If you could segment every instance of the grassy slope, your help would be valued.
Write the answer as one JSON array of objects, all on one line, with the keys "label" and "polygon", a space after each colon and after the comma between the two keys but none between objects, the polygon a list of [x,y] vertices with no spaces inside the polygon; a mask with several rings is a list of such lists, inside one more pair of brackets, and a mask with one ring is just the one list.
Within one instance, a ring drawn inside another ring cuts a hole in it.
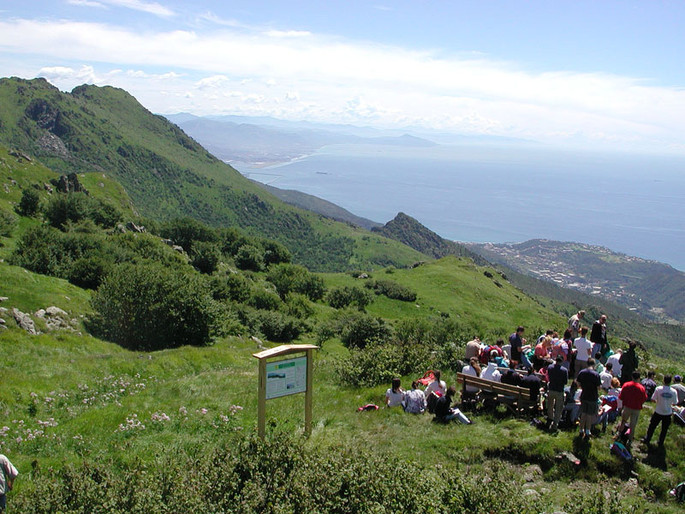
[{"label": "grassy slope", "polygon": [[[23,473],[14,495],[29,494],[33,478],[29,471],[34,461],[42,469],[88,460],[134,466],[170,451],[205,452],[254,429],[256,422],[257,363],[251,354],[257,350],[255,343],[247,338],[225,338],[210,348],[183,348],[152,353],[132,352],[88,336],[65,333],[28,336],[8,321],[10,328],[0,334],[0,351],[4,357],[0,369],[4,387],[0,388],[0,426],[10,426],[5,437],[0,436],[0,451],[7,453]],[[330,446],[346,446],[357,452],[386,452],[406,461],[409,466],[431,466],[439,462],[453,470],[487,475],[493,467],[509,466],[522,475],[533,473],[524,487],[563,498],[567,489],[601,481],[608,490],[625,490],[621,467],[607,451],[610,435],[604,435],[585,448],[567,431],[553,437],[503,413],[475,415],[476,424],[469,427],[457,425],[435,426],[428,416],[409,416],[396,409],[357,414],[355,408],[369,402],[381,404],[386,385],[363,390],[338,386],[335,379],[335,361],[348,351],[332,340],[315,357],[315,385],[314,432],[308,446],[324,450]],[[547,327],[564,320],[506,284],[500,289],[471,262],[450,257],[412,269],[375,274],[373,278],[389,278],[415,289],[419,295],[416,304],[376,298],[368,312],[392,319],[433,315],[442,311],[479,325],[484,335],[506,335],[518,321]],[[0,294],[11,298],[2,305],[32,312],[53,303],[69,311],[73,317],[88,313],[88,293],[58,279],[36,275],[0,262]],[[657,495],[659,511],[670,507],[664,495],[666,486],[685,471],[685,462],[680,459],[685,445],[681,428],[673,426],[664,460],[670,475],[663,475],[659,456],[639,454],[643,462],[636,465],[641,487],[631,493],[631,501],[642,502],[635,494]],[[294,396],[268,402],[268,416],[283,430],[296,433],[302,426],[302,396]],[[588,463],[577,470],[556,464],[555,456],[563,451],[573,451]],[[360,282],[347,275],[325,275],[328,286]],[[58,425],[41,428],[45,433],[29,441],[27,429],[40,429],[38,422],[54,418]],[[122,432],[117,428],[135,415],[147,428]],[[153,413],[165,413],[172,419],[156,424],[150,420]],[[647,415],[643,415],[638,435],[645,431]],[[319,317],[332,310],[320,304]],[[539,477],[530,465],[541,467],[543,474]],[[244,407],[231,415],[231,405]],[[448,374],[447,383],[454,383],[454,377]],[[178,412],[184,406],[187,416]]]},{"label": "grassy slope", "polygon": [[[0,142],[36,156],[50,168],[60,172],[95,173],[99,178],[90,180],[98,184],[103,173],[121,183],[141,215],[158,219],[186,216],[194,217],[214,226],[240,226],[252,234],[277,239],[290,248],[297,261],[317,270],[334,270],[392,264],[400,266],[425,258],[422,254],[396,242],[287,205],[242,176],[231,167],[215,158],[163,117],[154,116],[125,91],[109,87],[81,86],[70,94],[62,93],[42,80],[0,79]],[[47,137],[53,146],[63,143],[65,147],[57,152],[44,142]]]}]

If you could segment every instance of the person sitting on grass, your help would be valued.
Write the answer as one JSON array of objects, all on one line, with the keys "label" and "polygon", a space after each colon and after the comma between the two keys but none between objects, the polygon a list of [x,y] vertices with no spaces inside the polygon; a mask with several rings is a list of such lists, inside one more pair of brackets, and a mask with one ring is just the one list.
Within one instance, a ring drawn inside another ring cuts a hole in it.
[{"label": "person sitting on grass", "polygon": [[386,391],[385,399],[387,407],[404,406],[405,393],[401,387],[401,383],[399,378],[394,378],[392,381],[391,388]]},{"label": "person sitting on grass", "polygon": [[455,419],[464,424],[472,424],[472,421],[467,418],[456,406],[452,407],[451,408],[452,400],[456,392],[455,386],[450,386],[447,390],[444,396],[440,397],[437,402],[435,408],[435,416],[434,420],[437,422],[446,423]]},{"label": "person sitting on grass", "polygon": [[424,393],[427,399],[433,391],[440,396],[442,396],[445,394],[447,387],[445,382],[441,380],[441,374],[440,370],[435,370],[434,375],[435,379],[426,388]]},{"label": "person sitting on grass", "polygon": [[599,372],[600,376],[601,383],[601,387],[606,393],[611,387],[612,379],[614,378],[612,370],[613,364],[610,362],[606,364],[605,369],[601,372]]},{"label": "person sitting on grass", "polygon": [[[481,369],[478,358],[474,357],[470,359],[469,364],[462,368],[462,373],[465,375],[469,375],[478,378],[481,374]],[[465,388],[466,393],[473,395],[479,391],[478,387],[471,386],[467,384]]]},{"label": "person sitting on grass", "polygon": [[411,390],[405,393],[405,412],[416,414],[422,414],[426,408],[426,399],[423,391],[419,387],[418,379],[412,382]]},{"label": "person sitting on grass", "polygon": [[521,374],[517,372],[515,368],[515,363],[511,362],[508,369],[502,374],[500,381],[505,384],[511,385],[520,386],[522,378]]}]

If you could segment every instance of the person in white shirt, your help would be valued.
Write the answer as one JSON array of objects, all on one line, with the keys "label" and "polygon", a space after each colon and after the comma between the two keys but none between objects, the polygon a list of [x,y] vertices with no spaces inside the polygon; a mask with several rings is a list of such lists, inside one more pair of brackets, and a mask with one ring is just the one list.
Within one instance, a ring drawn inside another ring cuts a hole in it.
[{"label": "person in white shirt", "polygon": [[391,388],[386,391],[385,400],[386,398],[386,406],[388,407],[403,406],[405,392],[401,387],[400,378],[393,378]]},{"label": "person in white shirt", "polygon": [[592,343],[586,339],[588,328],[583,326],[581,329],[581,336],[575,339],[573,344],[577,351],[576,358],[576,366],[575,364],[576,376],[581,371],[587,368],[588,359],[591,358]]},{"label": "person in white shirt", "polygon": [[420,414],[424,412],[426,408],[426,399],[423,391],[419,387],[419,381],[413,381],[411,390],[405,393],[405,412],[416,414]]},{"label": "person in white shirt", "polygon": [[612,363],[612,372],[613,376],[620,378],[621,377],[622,365],[620,362],[620,360],[622,353],[622,349],[617,349],[616,353],[612,354],[607,360],[607,364]]},{"label": "person in white shirt", "polygon": [[652,398],[656,403],[655,410],[651,418],[647,433],[641,441],[648,445],[658,424],[661,423],[661,430],[658,443],[659,447],[663,447],[666,435],[672,419],[673,407],[677,402],[677,394],[675,390],[670,387],[672,377],[669,375],[665,375],[663,381],[664,385],[656,388]]},{"label": "person in white shirt", "polygon": [[[470,359],[469,364],[463,367],[462,372],[464,374],[473,376],[477,378],[480,377],[481,371],[479,360],[474,357]],[[471,386],[467,384],[465,388],[467,393],[476,393],[480,390],[477,387]]]},{"label": "person in white shirt", "polygon": [[0,513],[5,512],[6,506],[6,496],[8,491],[12,490],[15,479],[19,473],[6,456],[0,453]]},{"label": "person in white shirt", "polygon": [[600,373],[601,385],[602,389],[606,391],[610,390],[612,379],[614,377],[612,373],[612,369],[613,365],[611,363],[607,363],[603,372]]},{"label": "person in white shirt", "polygon": [[435,392],[442,396],[446,393],[447,387],[445,382],[441,380],[441,373],[438,369],[434,371],[435,380],[428,385],[425,390],[425,395],[427,399],[434,390]]},{"label": "person in white shirt", "polygon": [[501,379],[501,375],[498,370],[498,366],[495,359],[498,355],[497,351],[493,351],[490,355],[490,360],[487,367],[480,373],[480,378],[495,381],[499,383]]}]

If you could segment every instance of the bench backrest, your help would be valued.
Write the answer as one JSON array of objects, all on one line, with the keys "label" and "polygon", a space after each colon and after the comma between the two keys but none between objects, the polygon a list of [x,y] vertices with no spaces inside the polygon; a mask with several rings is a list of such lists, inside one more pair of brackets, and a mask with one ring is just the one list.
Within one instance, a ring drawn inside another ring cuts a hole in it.
[{"label": "bench backrest", "polygon": [[477,377],[462,373],[457,373],[457,382],[465,386],[468,385],[482,390],[504,395],[517,397],[523,400],[531,400],[530,389],[514,385],[504,384],[494,381]]}]

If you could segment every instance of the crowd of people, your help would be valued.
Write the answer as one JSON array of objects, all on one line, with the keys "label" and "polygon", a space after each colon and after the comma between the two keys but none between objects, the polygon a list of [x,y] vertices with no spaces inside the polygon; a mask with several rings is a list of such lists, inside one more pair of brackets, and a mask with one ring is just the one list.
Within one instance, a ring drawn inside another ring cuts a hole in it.
[{"label": "crowd of people", "polygon": [[[626,348],[611,349],[607,336],[607,315],[602,315],[590,327],[584,326],[585,311],[580,310],[568,320],[568,326],[560,337],[558,332],[550,330],[538,337],[534,345],[527,343],[524,326],[519,326],[506,343],[502,338],[490,345],[482,343],[477,337],[466,344],[462,374],[526,388],[530,391],[531,400],[538,410],[546,410],[548,431],[557,431],[562,423],[569,427],[577,427],[579,438],[591,438],[593,428],[600,426],[602,430],[620,418],[616,431],[629,445],[634,439],[643,405],[650,400],[656,403],[643,442],[649,445],[657,427],[661,425],[658,444],[663,446],[674,413],[682,416],[685,412],[685,386],[680,375],[664,375],[662,385],[657,385],[654,371],[649,371],[644,378],[638,369],[639,363],[635,342],[629,342]],[[395,379],[385,395],[387,407],[402,406],[407,412],[418,414],[427,410],[435,415],[436,421],[448,422],[454,419],[466,424],[473,423],[453,401],[457,389],[447,386],[438,370],[429,377],[413,382],[411,391],[403,391],[399,379]],[[479,388],[467,383],[462,392],[462,402],[479,397]]]}]

